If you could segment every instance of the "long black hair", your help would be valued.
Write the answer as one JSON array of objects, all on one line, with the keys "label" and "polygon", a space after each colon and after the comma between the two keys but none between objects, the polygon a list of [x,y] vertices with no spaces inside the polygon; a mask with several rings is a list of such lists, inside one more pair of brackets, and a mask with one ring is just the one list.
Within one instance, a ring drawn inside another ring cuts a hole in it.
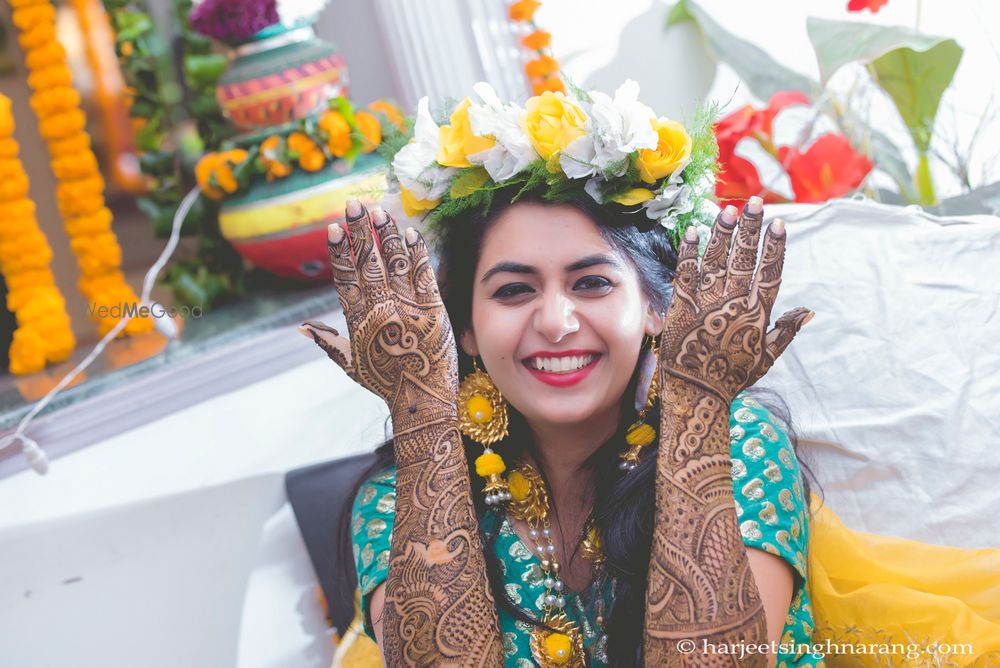
[{"label": "long black hair", "polygon": [[[634,419],[634,395],[640,377],[637,363],[621,401],[619,430],[586,461],[584,469],[602,474],[594,476],[592,522],[599,532],[605,557],[604,568],[614,583],[613,603],[604,620],[609,667],[641,666],[646,590],[655,507],[656,442],[645,450],[637,467],[625,473],[617,465],[625,445],[624,432]],[[567,202],[594,221],[605,240],[635,267],[643,293],[657,312],[665,312],[670,302],[677,258],[665,228],[643,215],[620,212],[595,204],[590,198]],[[494,194],[492,207],[487,215],[476,212],[450,219],[437,228],[438,282],[456,339],[472,325],[472,289],[483,237],[502,212],[512,205],[516,189],[498,189]],[[488,533],[480,520],[487,570],[494,598],[512,617],[537,625],[541,622],[527,614],[511,600],[504,586],[501,567],[493,547],[497,537],[495,530]],[[494,447],[510,465],[520,460],[522,453],[535,447],[526,421],[513,406],[507,406],[510,418],[509,435]],[[776,393],[752,388],[749,392],[766,407],[786,431],[802,467],[805,499],[810,498],[812,472],[801,459],[787,406]],[[340,521],[341,579],[351,592],[356,584],[350,534],[350,504]],[[495,506],[486,506],[482,492],[483,481],[472,469],[474,460],[482,451],[482,446],[463,436],[477,516],[481,519],[489,512],[499,512]],[[371,475],[393,465],[393,446],[390,438],[376,450],[376,463],[358,479],[353,494]],[[458,346],[460,378],[473,370],[472,359]],[[648,424],[659,425],[659,403],[647,415]],[[520,201],[542,202],[534,198]]]}]

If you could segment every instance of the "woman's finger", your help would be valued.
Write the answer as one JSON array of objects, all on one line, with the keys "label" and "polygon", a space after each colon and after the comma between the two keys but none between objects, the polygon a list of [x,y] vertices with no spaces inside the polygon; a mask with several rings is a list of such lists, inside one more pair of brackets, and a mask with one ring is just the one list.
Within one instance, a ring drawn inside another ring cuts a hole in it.
[{"label": "woman's finger", "polygon": [[346,212],[348,240],[359,278],[359,285],[363,293],[368,309],[388,298],[386,270],[381,256],[376,246],[374,229],[369,212],[359,200],[354,199],[347,201]]},{"label": "woman's finger", "polygon": [[728,257],[730,252],[732,238],[736,227],[738,212],[735,206],[729,205],[720,212],[712,228],[712,233],[701,263],[700,295],[702,302],[711,302],[721,295],[725,289]]},{"label": "woman's finger", "polygon": [[348,322],[354,322],[361,318],[364,312],[364,296],[359,284],[357,271],[354,264],[346,232],[340,224],[330,224],[328,228],[328,250],[334,282],[343,311]]},{"label": "woman's finger", "polygon": [[412,261],[411,276],[415,300],[419,304],[428,304],[440,301],[440,296],[432,263],[430,259],[427,246],[422,236],[414,228],[410,227],[405,230],[406,244]]},{"label": "woman's finger", "polygon": [[763,247],[760,265],[754,277],[748,304],[752,308],[759,302],[763,307],[765,318],[764,322],[765,326],[770,322],[771,311],[775,302],[781,282],[782,270],[785,254],[786,234],[783,221],[777,218],[768,227],[764,235]]},{"label": "woman's finger", "polygon": [[687,306],[693,311],[697,311],[697,304],[696,297],[698,285],[698,231],[693,225],[687,228],[680,244],[677,267],[677,275],[674,280],[674,293],[672,301],[677,300]]},{"label": "woman's finger", "polygon": [[413,300],[415,296],[411,279],[411,259],[395,222],[389,214],[380,207],[374,207],[371,214],[374,222],[376,235],[381,247],[382,258],[386,269],[388,284],[391,290],[396,294],[408,299]]},{"label": "woman's finger", "polygon": [[763,217],[763,203],[761,198],[753,196],[744,208],[738,224],[733,247],[729,257],[725,294],[727,298],[748,296],[756,264],[759,235]]},{"label": "woman's finger", "polygon": [[350,342],[347,338],[341,336],[337,330],[319,321],[306,321],[297,329],[304,335],[312,338],[317,345],[325,351],[327,355],[345,371],[350,377],[354,378],[353,360]]},{"label": "woman's finger", "polygon": [[816,314],[812,311],[803,307],[799,307],[786,312],[778,318],[773,329],[766,336],[765,343],[770,363],[777,359],[787,347],[801,328]]}]

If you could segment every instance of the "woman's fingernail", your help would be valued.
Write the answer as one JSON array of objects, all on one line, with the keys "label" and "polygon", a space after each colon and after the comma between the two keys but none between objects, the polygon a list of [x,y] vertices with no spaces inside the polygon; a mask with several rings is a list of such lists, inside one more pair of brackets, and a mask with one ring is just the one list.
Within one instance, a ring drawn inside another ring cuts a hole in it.
[{"label": "woman's fingernail", "polygon": [[417,243],[418,237],[417,231],[412,227],[408,227],[404,233],[406,241],[409,245],[413,245]]},{"label": "woman's fingernail", "polygon": [[687,228],[684,235],[684,240],[690,242],[696,242],[698,239],[698,233],[695,227],[692,225]]},{"label": "woman's fingernail", "polygon": [[329,225],[328,226],[328,238],[329,242],[334,243],[339,243],[343,238],[343,228],[338,224],[334,223]]},{"label": "woman's fingernail", "polygon": [[770,225],[770,227],[775,235],[783,235],[785,231],[785,226],[783,220],[779,219],[775,219]]},{"label": "woman's fingernail", "polygon": [[751,196],[746,207],[747,211],[752,214],[757,214],[761,212],[763,208],[763,201],[761,197],[757,196]]},{"label": "woman's fingernail", "polygon": [[738,211],[734,205],[728,205],[723,209],[722,214],[722,220],[728,224],[732,225],[736,222],[737,218]]},{"label": "woman's fingernail", "polygon": [[305,325],[301,325],[297,327],[297,331],[307,338],[313,339],[314,337],[313,332]]},{"label": "woman's fingernail", "polygon": [[345,213],[348,221],[354,221],[361,217],[364,213],[365,209],[359,199],[351,199],[347,201]]},{"label": "woman's fingernail", "polygon": [[802,324],[803,326],[813,319],[815,315],[815,311],[810,311],[804,319]]}]

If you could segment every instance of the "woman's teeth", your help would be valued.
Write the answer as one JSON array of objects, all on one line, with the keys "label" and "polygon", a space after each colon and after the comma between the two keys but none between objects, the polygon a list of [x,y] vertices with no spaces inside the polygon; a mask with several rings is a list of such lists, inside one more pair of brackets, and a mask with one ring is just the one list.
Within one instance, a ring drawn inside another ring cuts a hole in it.
[{"label": "woman's teeth", "polygon": [[536,370],[554,373],[566,373],[578,370],[590,364],[595,358],[594,353],[580,356],[570,356],[555,358],[542,358],[536,357],[529,360],[529,365]]}]

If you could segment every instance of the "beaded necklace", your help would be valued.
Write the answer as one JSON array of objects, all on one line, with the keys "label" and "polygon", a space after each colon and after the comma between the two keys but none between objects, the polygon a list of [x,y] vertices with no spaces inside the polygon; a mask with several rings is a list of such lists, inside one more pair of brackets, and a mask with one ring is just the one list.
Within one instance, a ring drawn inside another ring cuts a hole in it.
[{"label": "beaded necklace", "polygon": [[[585,662],[583,636],[579,628],[565,613],[565,585],[561,578],[561,565],[558,561],[549,518],[549,497],[543,480],[534,468],[527,464],[522,464],[511,472],[507,480],[509,492],[508,512],[513,517],[526,523],[541,564],[545,592],[541,599],[542,625],[532,629],[530,645],[533,657],[541,668],[559,667],[584,668]],[[599,534],[594,526],[590,524],[581,543],[581,549],[585,558],[593,562],[595,582],[600,579],[603,560]],[[597,614],[597,625],[603,624],[603,609]],[[598,596],[599,605],[603,608],[603,600]]]}]

